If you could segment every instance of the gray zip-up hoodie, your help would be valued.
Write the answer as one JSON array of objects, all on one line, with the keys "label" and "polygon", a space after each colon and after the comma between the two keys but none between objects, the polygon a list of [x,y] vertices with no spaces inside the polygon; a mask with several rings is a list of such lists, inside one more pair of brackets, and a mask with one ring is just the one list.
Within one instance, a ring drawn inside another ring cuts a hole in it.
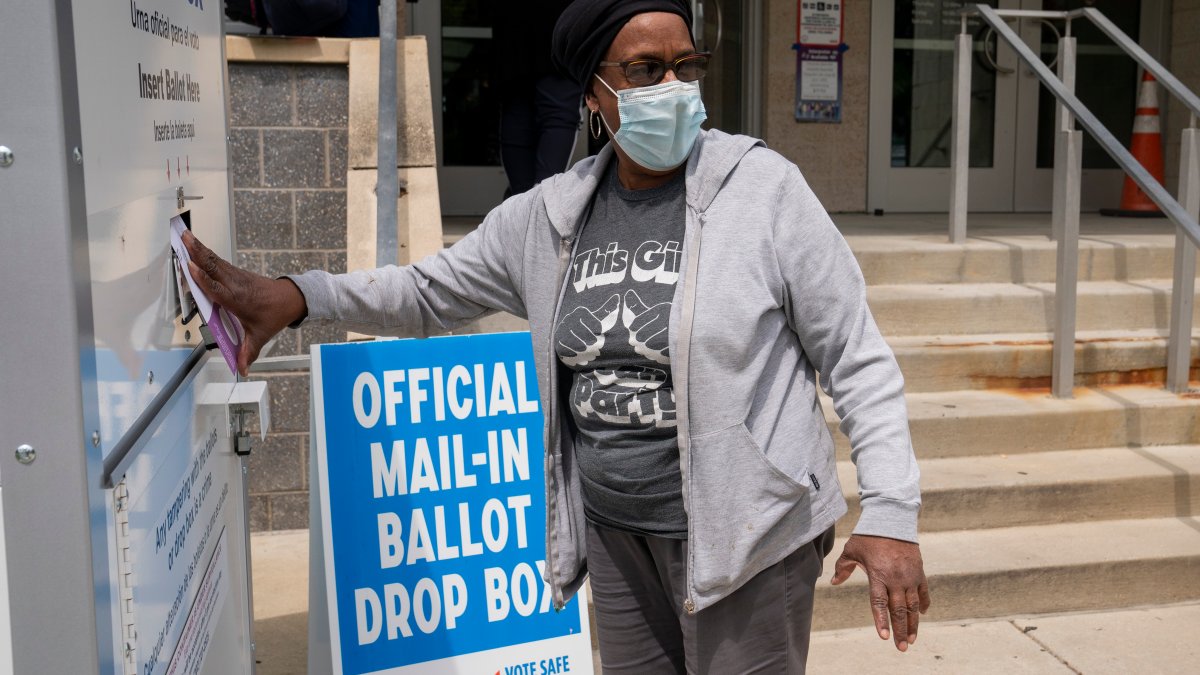
[{"label": "gray zip-up hoodie", "polygon": [[[687,163],[685,250],[670,319],[669,341],[676,398],[684,506],[688,515],[687,612],[708,607],[834,524],[847,511],[837,477],[833,442],[817,397],[817,383],[831,396],[857,465],[862,512],[854,533],[916,541],[919,504],[918,472],[910,441],[901,373],[867,306],[864,279],[850,249],[794,165],[753,138],[703,131]],[[576,592],[586,574],[585,522],[561,375],[551,341],[573,249],[591,199],[614,152],[608,148],[496,207],[478,228],[454,246],[413,265],[336,275],[315,271],[292,277],[306,298],[309,322],[332,322],[362,333],[420,336],[447,330],[498,309],[529,319],[545,420],[547,518],[546,579],[559,608]]]}]

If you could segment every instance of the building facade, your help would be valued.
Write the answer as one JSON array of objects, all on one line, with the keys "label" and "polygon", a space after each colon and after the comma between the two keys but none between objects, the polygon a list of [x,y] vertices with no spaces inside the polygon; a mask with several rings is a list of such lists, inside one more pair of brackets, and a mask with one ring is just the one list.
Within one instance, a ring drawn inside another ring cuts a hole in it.
[{"label": "building facade", "polygon": [[[834,123],[796,121],[798,17],[804,0],[695,0],[697,45],[716,54],[704,86],[711,127],[758,136],[799,166],[830,212],[934,212],[948,210],[953,40],[961,28],[962,0],[845,0],[822,3],[842,9],[841,121]],[[490,4],[480,0],[446,0],[408,4],[408,32],[428,37],[434,98],[443,108],[436,112],[443,211],[446,215],[478,216],[501,199],[505,185],[498,147],[498,98],[489,73],[497,54],[491,52]],[[1020,65],[1014,51],[976,19],[966,25],[973,35],[970,209],[991,212],[1050,211],[1054,102],[1029,69]],[[1091,6],[1102,12],[1195,91],[1200,88],[1200,0],[990,0],[1000,9],[1061,11]],[[1141,73],[1133,60],[1084,19],[1071,26],[1078,41],[1077,95],[1119,139],[1129,141]],[[1097,144],[1085,140],[1083,204],[1086,211],[1117,205],[1122,175]],[[1064,22],[1026,19],[1009,23],[1047,64],[1055,64]],[[1189,123],[1186,114],[1160,90],[1169,189],[1175,190],[1179,131]]]}]

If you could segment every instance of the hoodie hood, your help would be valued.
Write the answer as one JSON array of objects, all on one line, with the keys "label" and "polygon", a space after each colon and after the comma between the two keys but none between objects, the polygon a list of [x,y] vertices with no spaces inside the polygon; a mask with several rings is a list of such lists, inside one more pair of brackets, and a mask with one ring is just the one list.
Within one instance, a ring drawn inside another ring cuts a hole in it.
[{"label": "hoodie hood", "polygon": [[[688,159],[685,170],[686,203],[699,213],[706,210],[731,172],[752,148],[766,145],[761,140],[741,135],[733,135],[717,130],[702,130]],[[597,155],[583,159],[564,173],[550,177],[542,183],[542,196],[552,225],[561,237],[568,238],[573,236],[599,183],[608,164],[615,154],[611,141]]]}]

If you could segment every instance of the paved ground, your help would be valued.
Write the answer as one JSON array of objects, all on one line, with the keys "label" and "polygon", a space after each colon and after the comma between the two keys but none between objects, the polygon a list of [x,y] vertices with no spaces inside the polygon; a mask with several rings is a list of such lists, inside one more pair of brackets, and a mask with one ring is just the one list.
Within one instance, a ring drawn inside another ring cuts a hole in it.
[{"label": "paved ground", "polygon": [[[907,673],[965,673],[1122,675],[1133,672],[1143,675],[1196,672],[1200,654],[1200,602],[1115,611],[1029,616],[923,625],[918,641],[906,655],[896,652],[889,642],[880,641],[869,628],[814,633],[809,672],[858,674],[876,672],[903,675]],[[308,559],[308,531],[255,534],[252,538],[253,572],[258,675],[303,675],[306,671]]]}]

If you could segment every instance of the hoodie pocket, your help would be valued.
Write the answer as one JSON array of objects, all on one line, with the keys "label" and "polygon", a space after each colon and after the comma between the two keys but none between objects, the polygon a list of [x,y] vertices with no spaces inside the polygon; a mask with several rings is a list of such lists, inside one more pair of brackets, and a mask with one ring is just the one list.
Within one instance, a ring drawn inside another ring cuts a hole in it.
[{"label": "hoodie pocket", "polygon": [[690,553],[694,568],[694,585],[702,593],[742,581],[746,571],[758,567],[759,558],[772,556],[772,552],[760,546],[797,509],[809,513],[809,479],[807,470],[799,470],[799,481],[770,461],[742,423],[724,429],[692,438],[690,454],[690,518],[692,522]]}]

